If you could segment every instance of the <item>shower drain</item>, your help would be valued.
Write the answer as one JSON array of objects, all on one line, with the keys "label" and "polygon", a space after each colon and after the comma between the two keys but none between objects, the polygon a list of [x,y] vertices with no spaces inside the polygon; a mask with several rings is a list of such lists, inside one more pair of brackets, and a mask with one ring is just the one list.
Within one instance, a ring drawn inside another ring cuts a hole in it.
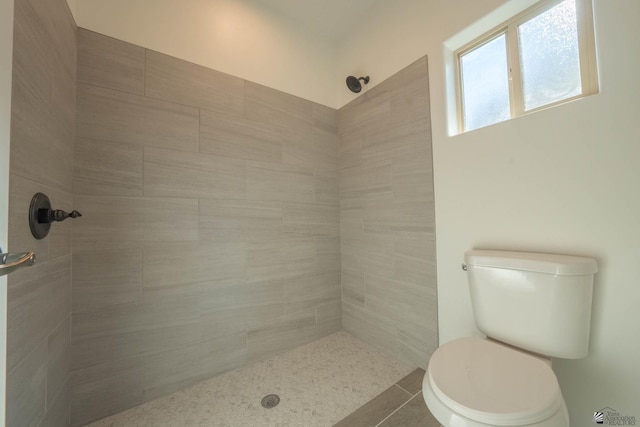
[{"label": "shower drain", "polygon": [[264,396],[261,401],[261,405],[265,408],[272,408],[278,405],[280,401],[280,399],[278,395],[274,394],[269,394],[265,396]]}]

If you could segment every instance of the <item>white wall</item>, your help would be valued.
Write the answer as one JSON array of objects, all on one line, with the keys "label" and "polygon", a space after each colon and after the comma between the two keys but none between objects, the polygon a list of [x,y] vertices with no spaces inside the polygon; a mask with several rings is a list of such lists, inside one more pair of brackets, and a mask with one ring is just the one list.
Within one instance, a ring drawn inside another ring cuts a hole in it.
[{"label": "white wall", "polygon": [[[13,51],[13,0],[1,0],[0,5],[0,246],[5,252],[7,247],[9,169],[10,122],[11,112],[12,55]],[[5,426],[5,399],[6,377],[6,327],[7,307],[6,303],[7,291],[6,277],[0,277],[0,426]]]},{"label": "white wall", "polygon": [[[554,252],[594,256],[601,267],[595,285],[590,356],[578,361],[556,360],[554,364],[575,426],[590,425],[593,412],[608,405],[625,415],[640,417],[640,366],[637,362],[640,352],[637,327],[640,323],[640,290],[637,267],[640,254],[640,122],[638,116],[640,53],[635,44],[640,37],[640,3],[636,0],[595,0],[594,9],[600,72],[601,92],[594,96],[472,132],[452,137],[446,135],[443,42],[503,2],[466,0],[404,0],[400,2],[380,2],[346,42],[339,53],[340,74],[364,69],[375,85],[425,53],[429,56],[434,161],[440,343],[457,337],[478,333],[474,326],[465,276],[460,268],[464,251],[473,248],[497,248]],[[339,103],[347,102],[349,95],[343,94]]]},{"label": "white wall", "polygon": [[293,25],[286,19],[249,0],[108,0],[68,0],[75,17],[78,26],[164,53],[283,91],[328,106],[335,107],[337,102],[337,85],[335,81],[334,64],[336,49],[326,41],[311,36]]}]

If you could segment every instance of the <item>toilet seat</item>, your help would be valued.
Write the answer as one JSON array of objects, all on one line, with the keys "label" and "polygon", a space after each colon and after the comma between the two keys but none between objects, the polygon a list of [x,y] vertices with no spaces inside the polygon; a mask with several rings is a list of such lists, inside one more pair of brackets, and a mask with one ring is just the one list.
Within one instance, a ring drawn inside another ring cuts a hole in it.
[{"label": "toilet seat", "polygon": [[548,364],[536,357],[484,339],[470,337],[454,340],[438,348],[431,357],[427,373],[429,383],[435,395],[448,407],[453,411],[472,420],[491,425],[502,426],[513,426],[533,424],[540,422],[554,415],[562,405],[562,397],[556,377]]}]

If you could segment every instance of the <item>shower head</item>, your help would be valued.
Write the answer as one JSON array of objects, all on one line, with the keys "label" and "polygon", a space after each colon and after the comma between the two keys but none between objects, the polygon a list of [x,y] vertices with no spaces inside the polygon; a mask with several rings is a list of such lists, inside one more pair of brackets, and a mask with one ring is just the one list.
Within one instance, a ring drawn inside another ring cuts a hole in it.
[{"label": "shower head", "polygon": [[368,84],[369,80],[369,76],[357,78],[354,76],[348,76],[346,79],[346,83],[348,88],[353,92],[355,93],[359,93],[361,91],[362,87],[360,81],[361,80],[363,81],[365,85]]}]

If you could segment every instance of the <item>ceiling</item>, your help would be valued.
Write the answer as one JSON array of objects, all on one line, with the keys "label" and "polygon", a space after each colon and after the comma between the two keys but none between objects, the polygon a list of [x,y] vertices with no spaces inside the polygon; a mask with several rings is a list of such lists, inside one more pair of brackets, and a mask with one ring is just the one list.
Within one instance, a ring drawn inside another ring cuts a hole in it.
[{"label": "ceiling", "polygon": [[333,43],[337,42],[347,35],[355,23],[359,22],[361,16],[379,0],[253,0],[294,22],[298,25],[307,29],[312,33]]}]

